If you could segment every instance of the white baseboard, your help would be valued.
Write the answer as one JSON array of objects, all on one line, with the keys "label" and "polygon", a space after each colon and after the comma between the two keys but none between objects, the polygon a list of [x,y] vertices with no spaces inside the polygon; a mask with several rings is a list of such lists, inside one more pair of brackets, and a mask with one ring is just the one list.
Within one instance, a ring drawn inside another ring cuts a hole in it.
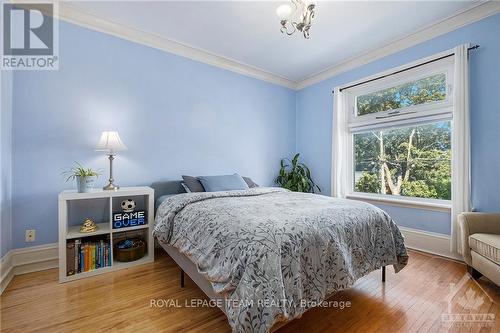
[{"label": "white baseboard", "polygon": [[11,250],[4,256],[0,260],[0,295],[4,291],[14,276],[32,272],[44,270],[58,267],[58,244],[56,243]]},{"label": "white baseboard", "polygon": [[12,250],[5,255],[0,259],[0,294],[3,293],[4,289],[5,289],[12,279],[14,275],[13,273],[12,258]]},{"label": "white baseboard", "polygon": [[[10,250],[4,257],[0,259],[0,294],[2,293],[14,276],[58,267],[58,243],[49,244],[25,248]],[[405,238],[405,243],[408,248],[461,261],[464,261],[459,255],[450,252],[450,236],[442,234],[429,232],[405,227],[399,227]]]},{"label": "white baseboard", "polygon": [[445,257],[456,260],[463,261],[463,258],[458,254],[450,251],[450,245],[451,237],[448,235],[424,231],[405,227],[399,227],[405,239],[405,244],[408,248],[432,254]]}]

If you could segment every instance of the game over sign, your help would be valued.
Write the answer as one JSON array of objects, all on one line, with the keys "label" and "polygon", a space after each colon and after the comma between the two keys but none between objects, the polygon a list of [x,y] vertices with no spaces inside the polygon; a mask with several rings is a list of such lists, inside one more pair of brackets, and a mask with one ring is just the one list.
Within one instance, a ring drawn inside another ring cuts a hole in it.
[{"label": "game over sign", "polygon": [[143,209],[138,211],[129,212],[113,213],[113,229],[117,229],[124,228],[140,226],[147,224],[147,213]]}]

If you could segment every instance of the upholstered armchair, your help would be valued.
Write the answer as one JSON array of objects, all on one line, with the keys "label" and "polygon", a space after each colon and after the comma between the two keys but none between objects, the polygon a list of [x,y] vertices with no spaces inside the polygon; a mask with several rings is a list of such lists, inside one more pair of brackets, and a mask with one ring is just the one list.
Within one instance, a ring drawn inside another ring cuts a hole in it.
[{"label": "upholstered armchair", "polygon": [[479,278],[482,274],[500,287],[500,213],[470,213],[463,213],[458,216],[461,233],[462,252],[469,271],[474,278]]}]

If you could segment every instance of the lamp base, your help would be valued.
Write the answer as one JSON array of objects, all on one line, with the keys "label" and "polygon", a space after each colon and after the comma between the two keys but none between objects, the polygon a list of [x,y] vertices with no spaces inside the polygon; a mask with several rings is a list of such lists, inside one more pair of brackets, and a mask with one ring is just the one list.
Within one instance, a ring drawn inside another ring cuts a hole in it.
[{"label": "lamp base", "polygon": [[108,185],[104,186],[103,189],[103,190],[110,191],[115,191],[119,189],[119,186],[113,184],[114,180],[113,175],[113,166],[114,154],[108,154],[108,156],[110,164],[110,170],[109,181]]},{"label": "lamp base", "polygon": [[102,190],[112,191],[114,190],[115,191],[119,189],[119,186],[112,184],[114,183],[110,183],[102,188],[104,189]]}]

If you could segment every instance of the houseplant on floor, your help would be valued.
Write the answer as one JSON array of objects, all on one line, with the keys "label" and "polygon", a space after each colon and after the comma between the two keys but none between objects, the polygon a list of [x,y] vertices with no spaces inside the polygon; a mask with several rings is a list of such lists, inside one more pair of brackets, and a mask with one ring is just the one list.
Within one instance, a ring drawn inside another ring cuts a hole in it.
[{"label": "houseplant on floor", "polygon": [[294,191],[299,192],[314,193],[316,188],[320,193],[321,191],[318,185],[316,185],[312,179],[310,171],[308,167],[304,164],[299,162],[299,153],[297,153],[292,160],[286,159],[281,159],[281,166],[277,177],[275,182],[282,187]]},{"label": "houseplant on floor", "polygon": [[90,191],[93,187],[95,181],[100,174],[99,172],[90,168],[85,168],[79,163],[75,161],[75,166],[68,170],[62,173],[66,178],[66,182],[76,180],[77,188],[78,193],[85,193]]}]

